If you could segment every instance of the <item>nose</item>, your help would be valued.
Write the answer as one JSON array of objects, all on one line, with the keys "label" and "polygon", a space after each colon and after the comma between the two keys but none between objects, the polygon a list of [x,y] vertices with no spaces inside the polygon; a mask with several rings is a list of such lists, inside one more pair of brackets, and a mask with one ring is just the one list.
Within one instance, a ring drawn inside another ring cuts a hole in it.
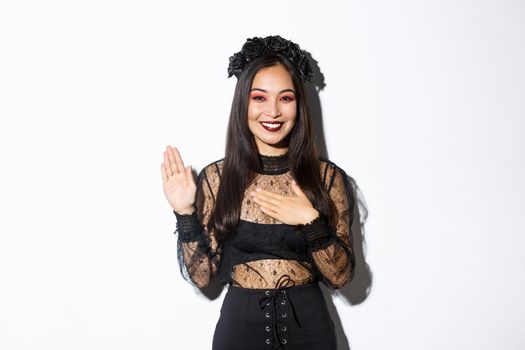
[{"label": "nose", "polygon": [[279,107],[278,101],[277,100],[269,104],[269,107],[266,113],[266,115],[274,119],[279,117],[283,114],[282,113]]}]

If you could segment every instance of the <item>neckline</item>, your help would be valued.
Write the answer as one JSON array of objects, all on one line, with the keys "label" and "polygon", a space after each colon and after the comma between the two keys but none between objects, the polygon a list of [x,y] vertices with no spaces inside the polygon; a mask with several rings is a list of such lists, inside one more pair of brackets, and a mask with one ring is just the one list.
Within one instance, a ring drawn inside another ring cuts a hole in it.
[{"label": "neckline", "polygon": [[261,162],[261,173],[263,174],[274,175],[283,174],[289,171],[289,161],[288,152],[281,155],[273,156],[258,154]]}]

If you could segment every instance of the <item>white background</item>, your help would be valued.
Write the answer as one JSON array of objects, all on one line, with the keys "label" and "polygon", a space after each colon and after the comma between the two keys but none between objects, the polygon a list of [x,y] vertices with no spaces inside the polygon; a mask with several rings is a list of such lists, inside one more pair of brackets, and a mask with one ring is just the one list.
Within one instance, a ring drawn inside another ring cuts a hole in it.
[{"label": "white background", "polygon": [[162,192],[160,166],[165,145],[179,146],[185,161],[197,170],[223,156],[225,131],[236,78],[227,79],[228,59],[248,37],[278,34],[297,43],[317,60],[327,86],[318,94],[328,155],[354,179],[361,193],[361,255],[357,279],[337,294],[327,294],[338,312],[341,350],[426,349],[523,349],[525,345],[525,245],[522,201],[525,196],[525,68],[525,1],[416,1],[195,1],[47,1],[1,0],[0,9],[0,349],[209,349],[224,293],[211,301],[181,278],[176,258],[175,219]]}]

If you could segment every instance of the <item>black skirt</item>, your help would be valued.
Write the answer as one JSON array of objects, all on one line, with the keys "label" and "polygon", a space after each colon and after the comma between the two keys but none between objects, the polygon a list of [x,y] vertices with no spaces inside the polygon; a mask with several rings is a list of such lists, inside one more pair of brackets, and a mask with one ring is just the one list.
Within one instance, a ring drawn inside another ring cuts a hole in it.
[{"label": "black skirt", "polygon": [[289,276],[283,275],[274,289],[249,289],[230,285],[224,298],[220,313],[220,317],[216,325],[213,340],[212,350],[263,350],[284,349],[297,350],[302,349],[317,350],[336,350],[336,338],[334,324],[330,316],[321,290],[317,283],[311,283],[295,286],[289,284]]}]

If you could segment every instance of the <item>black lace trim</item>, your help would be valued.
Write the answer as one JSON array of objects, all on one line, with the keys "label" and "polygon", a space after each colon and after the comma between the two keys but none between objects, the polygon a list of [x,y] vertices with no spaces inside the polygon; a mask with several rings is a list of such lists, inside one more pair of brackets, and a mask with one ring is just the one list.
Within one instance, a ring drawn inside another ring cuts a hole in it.
[{"label": "black lace trim", "polygon": [[295,229],[304,234],[308,243],[310,250],[316,251],[316,250],[325,248],[332,243],[335,238],[333,231],[331,231],[326,221],[321,214],[311,222],[304,225],[297,225]]},{"label": "black lace trim", "polygon": [[200,236],[201,232],[201,226],[198,220],[196,211],[191,214],[178,214],[177,212],[173,211],[177,219],[176,226],[176,231],[179,235],[179,239],[183,242],[190,242],[198,240]]},{"label": "black lace trim", "polygon": [[272,156],[264,155],[260,154],[260,157],[262,168],[261,174],[265,174],[274,175],[283,174],[289,171],[289,160],[288,153],[284,153],[286,154],[276,156]]}]

